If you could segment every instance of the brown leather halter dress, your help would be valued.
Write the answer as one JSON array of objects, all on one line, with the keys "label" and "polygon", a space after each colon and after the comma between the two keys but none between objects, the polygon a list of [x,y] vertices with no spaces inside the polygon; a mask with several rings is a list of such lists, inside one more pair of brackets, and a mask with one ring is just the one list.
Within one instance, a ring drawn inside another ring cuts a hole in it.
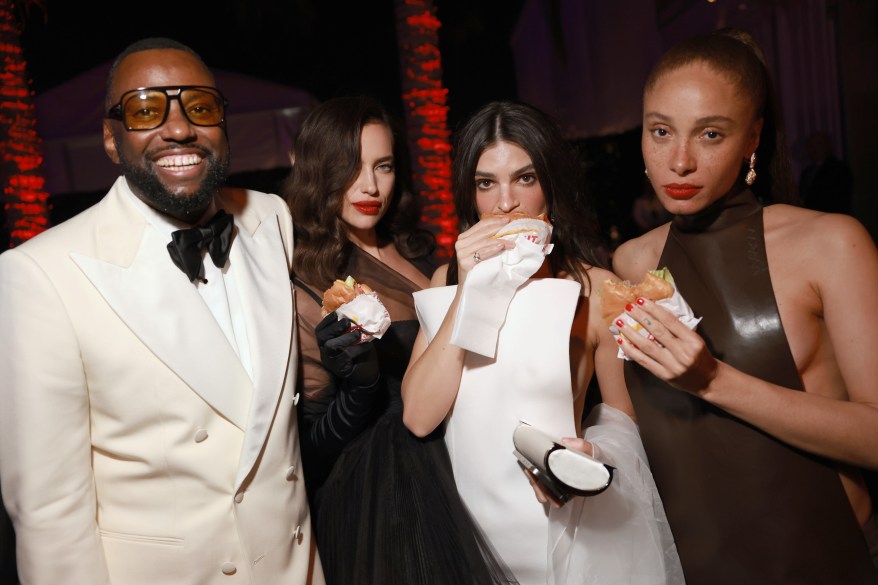
[{"label": "brown leather halter dress", "polygon": [[[786,584],[853,585],[878,583],[863,535],[832,463],[790,446],[698,398],[665,384],[631,361],[624,370],[650,464],[672,529],[688,585],[729,585]],[[698,330],[716,357],[743,372],[784,387],[804,390],[783,330],[769,274],[764,242],[762,207],[746,188],[728,196],[696,216],[675,217],[658,266],[668,266],[683,297],[702,320]]]}]

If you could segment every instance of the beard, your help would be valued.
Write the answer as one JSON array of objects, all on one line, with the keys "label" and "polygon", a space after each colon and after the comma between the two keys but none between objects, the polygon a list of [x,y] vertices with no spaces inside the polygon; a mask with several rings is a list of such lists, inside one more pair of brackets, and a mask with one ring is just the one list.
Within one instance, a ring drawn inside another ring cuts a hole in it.
[{"label": "beard", "polygon": [[121,145],[116,140],[116,145],[121,170],[132,189],[139,193],[147,204],[155,209],[173,217],[185,217],[206,209],[227,178],[230,164],[230,154],[227,148],[224,155],[218,158],[214,153],[205,149],[199,149],[202,163],[208,166],[207,174],[197,190],[190,194],[178,194],[173,192],[162,183],[151,164],[139,165],[125,158]]}]

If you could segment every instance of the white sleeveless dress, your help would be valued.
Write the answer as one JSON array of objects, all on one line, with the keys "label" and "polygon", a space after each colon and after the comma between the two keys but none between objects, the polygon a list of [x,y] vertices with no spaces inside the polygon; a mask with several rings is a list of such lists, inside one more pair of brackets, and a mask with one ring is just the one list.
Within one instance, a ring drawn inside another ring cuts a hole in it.
[{"label": "white sleeveless dress", "polygon": [[[601,422],[614,417],[611,434],[633,441],[636,461],[627,466],[645,470],[649,484],[642,489],[642,477],[620,479],[618,469],[612,486],[604,493],[591,498],[576,498],[557,511],[537,502],[533,489],[513,453],[512,432],[522,420],[558,437],[582,436],[575,419],[569,358],[571,328],[581,288],[577,282],[559,279],[529,280],[516,291],[499,336],[495,359],[467,352],[458,396],[446,427],[446,440],[459,492],[488,539],[522,585],[610,583],[653,584],[682,583],[682,577],[653,557],[671,557],[670,564],[679,563],[660,503],[655,511],[658,499],[634,423],[623,413],[608,408]],[[430,341],[439,328],[456,293],[456,286],[427,289],[414,293],[416,308],[423,332]],[[600,506],[601,501],[625,508],[607,516],[605,511],[601,525],[585,531],[579,526],[588,523],[586,506]],[[586,549],[591,547],[585,538],[611,539],[608,552],[603,544],[600,548],[609,570],[600,569]],[[637,502],[619,502],[619,490],[637,483]],[[642,516],[631,511],[637,507],[654,525],[647,527],[626,519]],[[638,544],[641,531],[650,542],[654,555]],[[654,514],[665,525],[660,539],[656,534]],[[625,539],[618,555],[612,549],[615,539]],[[639,556],[650,559],[646,571]],[[627,566],[638,565],[633,576]]]}]

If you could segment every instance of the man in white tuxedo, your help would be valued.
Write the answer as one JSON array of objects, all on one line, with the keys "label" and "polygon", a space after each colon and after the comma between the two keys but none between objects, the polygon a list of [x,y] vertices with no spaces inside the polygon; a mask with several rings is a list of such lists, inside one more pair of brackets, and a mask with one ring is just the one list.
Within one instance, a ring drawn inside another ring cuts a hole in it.
[{"label": "man in white tuxedo", "polygon": [[3,499],[16,530],[18,568],[22,584],[79,585],[258,584],[301,585],[324,582],[312,536],[299,452],[296,421],[294,301],[288,275],[293,248],[291,217],[280,197],[246,190],[222,189],[229,162],[224,99],[203,61],[187,47],[168,39],[144,39],[125,50],[114,64],[108,84],[104,147],[123,174],[97,205],[0,256],[0,477]]}]

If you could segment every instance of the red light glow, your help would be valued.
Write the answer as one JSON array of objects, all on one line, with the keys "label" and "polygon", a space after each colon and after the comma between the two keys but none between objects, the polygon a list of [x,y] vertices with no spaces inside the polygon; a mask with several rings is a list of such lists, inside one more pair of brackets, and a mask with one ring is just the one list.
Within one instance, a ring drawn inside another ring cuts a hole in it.
[{"label": "red light glow", "polygon": [[19,244],[48,228],[48,194],[44,189],[45,180],[41,173],[42,158],[42,141],[35,129],[36,121],[32,96],[26,74],[26,64],[19,45],[20,33],[13,14],[14,6],[10,0],[0,0],[0,96],[0,183],[1,195],[11,247]]},{"label": "red light glow", "polygon": [[397,29],[401,56],[403,99],[409,136],[409,147],[412,155],[414,188],[422,203],[421,222],[435,234],[439,248],[436,254],[441,258],[450,258],[458,234],[451,190],[451,157],[450,133],[447,123],[447,90],[442,85],[441,55],[438,46],[438,33],[441,23],[435,15],[435,9],[431,0],[397,0]]}]

